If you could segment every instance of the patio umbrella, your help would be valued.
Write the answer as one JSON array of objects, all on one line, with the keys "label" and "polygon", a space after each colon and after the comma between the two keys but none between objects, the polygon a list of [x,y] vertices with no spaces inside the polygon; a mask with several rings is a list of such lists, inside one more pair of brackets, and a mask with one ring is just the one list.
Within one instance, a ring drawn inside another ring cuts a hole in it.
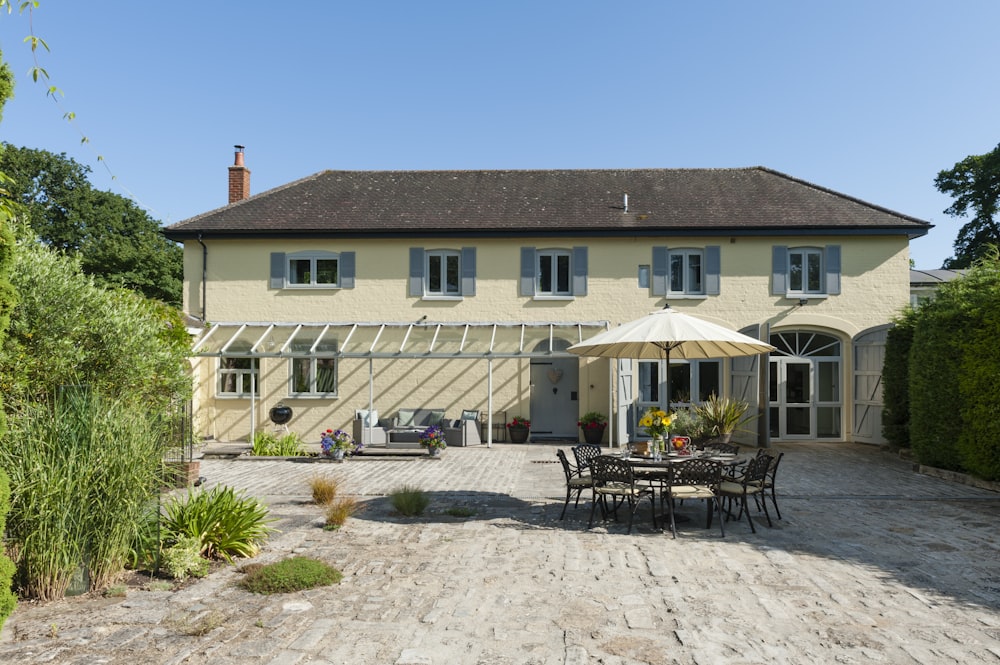
[{"label": "patio umbrella", "polygon": [[666,383],[669,392],[669,364],[671,357],[683,359],[699,359],[747,356],[770,352],[776,348],[769,344],[716,324],[672,310],[668,307],[604,332],[571,346],[566,350],[577,355],[593,357],[666,360]]},{"label": "patio umbrella", "polygon": [[776,348],[769,344],[716,324],[672,310],[667,307],[568,347],[568,351],[577,355],[593,357],[647,359],[698,359],[746,356],[769,352]]}]

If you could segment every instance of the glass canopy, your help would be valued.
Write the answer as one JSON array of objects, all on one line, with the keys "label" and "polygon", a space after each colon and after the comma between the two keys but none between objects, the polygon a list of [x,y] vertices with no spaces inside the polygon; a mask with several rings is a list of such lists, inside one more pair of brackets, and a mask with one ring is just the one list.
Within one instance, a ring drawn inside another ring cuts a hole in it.
[{"label": "glass canopy", "polygon": [[484,358],[572,356],[565,348],[609,329],[609,322],[544,323],[445,323],[422,322],[418,323],[214,323],[204,330],[195,342],[191,353],[196,356],[289,357],[294,356],[376,358]]}]

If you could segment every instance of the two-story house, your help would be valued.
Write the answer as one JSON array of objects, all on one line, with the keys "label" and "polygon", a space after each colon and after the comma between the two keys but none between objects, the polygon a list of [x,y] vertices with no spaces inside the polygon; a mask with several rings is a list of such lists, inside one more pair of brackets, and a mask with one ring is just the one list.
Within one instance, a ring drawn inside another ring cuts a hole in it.
[{"label": "two-story house", "polygon": [[[645,406],[688,405],[713,393],[740,396],[757,404],[772,440],[880,441],[880,376],[885,328],[909,299],[909,240],[927,233],[929,223],[763,168],[432,171],[325,171],[249,197],[249,173],[240,150],[229,170],[230,204],[168,227],[167,236],[184,244],[184,310],[206,324],[195,343],[196,430],[223,440],[243,438],[269,424],[268,411],[280,402],[295,411],[289,427],[311,441],[322,427],[348,427],[359,409],[372,407],[385,416],[404,406],[444,408],[452,419],[471,408],[498,425],[516,415],[531,418],[533,438],[578,438],[578,416],[592,410],[613,415],[612,441],[625,436]],[[665,306],[768,340],[777,349],[764,359],[671,361],[668,386],[663,361],[621,362],[573,356],[565,348],[594,334]]]}]

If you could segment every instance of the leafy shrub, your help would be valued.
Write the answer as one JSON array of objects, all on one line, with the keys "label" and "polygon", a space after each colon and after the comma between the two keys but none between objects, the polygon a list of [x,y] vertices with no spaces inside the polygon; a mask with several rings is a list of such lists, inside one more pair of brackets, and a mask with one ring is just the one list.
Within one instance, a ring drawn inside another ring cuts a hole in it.
[{"label": "leafy shrub", "polygon": [[342,573],[324,562],[308,557],[293,557],[279,562],[252,568],[248,567],[244,569],[246,575],[239,585],[250,592],[262,594],[286,593],[339,583],[342,578]]},{"label": "leafy shrub", "polygon": [[430,499],[427,494],[418,488],[407,485],[403,485],[392,491],[390,495],[390,501],[392,506],[401,514],[405,516],[416,516],[422,514],[430,504]]},{"label": "leafy shrub", "polygon": [[200,540],[192,536],[181,536],[174,544],[163,551],[162,566],[174,579],[185,580],[189,574],[194,577],[203,577],[208,573],[209,561],[200,555]]},{"label": "leafy shrub", "polygon": [[339,489],[339,481],[335,478],[316,475],[308,480],[311,491],[313,501],[319,505],[323,505],[331,503],[337,496]]},{"label": "leafy shrub", "polygon": [[177,541],[185,535],[199,539],[201,554],[208,558],[221,557],[231,562],[234,556],[251,557],[257,554],[260,545],[274,530],[266,525],[270,522],[267,508],[251,497],[244,497],[241,491],[238,495],[231,487],[217,486],[208,491],[194,490],[184,498],[175,498],[164,506],[163,529],[169,534],[168,539]]},{"label": "leafy shrub", "polygon": [[303,456],[307,454],[304,448],[304,442],[297,433],[289,433],[281,437],[269,431],[256,431],[252,443],[251,456]]}]

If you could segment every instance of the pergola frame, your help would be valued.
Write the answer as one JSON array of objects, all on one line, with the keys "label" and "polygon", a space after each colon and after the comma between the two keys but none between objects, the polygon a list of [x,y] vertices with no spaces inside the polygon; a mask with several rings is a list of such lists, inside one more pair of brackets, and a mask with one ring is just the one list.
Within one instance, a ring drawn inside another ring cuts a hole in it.
[{"label": "pergola frame", "polygon": [[[369,362],[369,410],[374,410],[374,359],[484,359],[488,362],[487,403],[487,445],[492,446],[493,384],[493,360],[505,358],[579,358],[564,350],[556,349],[553,343],[557,330],[564,333],[558,336],[577,343],[609,328],[610,322],[433,322],[422,320],[417,322],[347,323],[325,322],[301,323],[264,322],[220,322],[209,324],[200,335],[193,346],[191,355],[198,357],[292,358],[297,357],[342,358],[367,358]],[[255,432],[256,378],[251,383],[251,440]],[[609,392],[609,413],[611,408],[613,386]]]}]

